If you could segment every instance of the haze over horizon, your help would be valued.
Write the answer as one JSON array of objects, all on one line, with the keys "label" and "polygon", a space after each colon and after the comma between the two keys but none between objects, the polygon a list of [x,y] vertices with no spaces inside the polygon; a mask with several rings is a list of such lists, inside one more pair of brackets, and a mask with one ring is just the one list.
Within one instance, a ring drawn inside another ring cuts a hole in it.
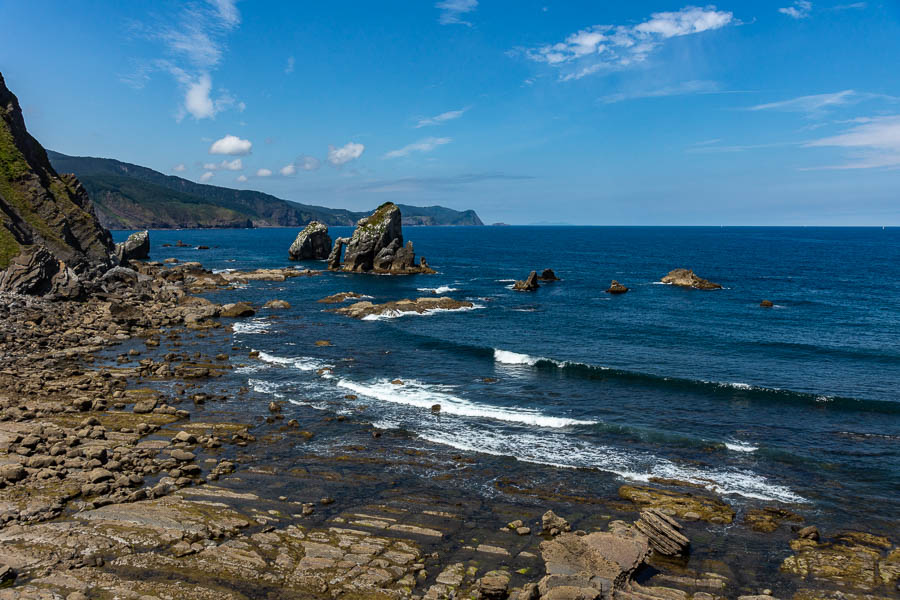
[{"label": "haze over horizon", "polygon": [[0,3],[0,71],[21,102],[29,130],[46,147],[70,155],[114,158],[203,183],[265,192],[302,203],[367,211],[383,201],[476,210],[485,222],[616,225],[900,225],[900,84],[895,57],[900,55],[900,5],[894,2],[778,0],[749,3],[636,2],[621,6],[595,2],[447,0],[412,3],[293,3],[284,6],[243,0],[200,0],[186,3]]}]

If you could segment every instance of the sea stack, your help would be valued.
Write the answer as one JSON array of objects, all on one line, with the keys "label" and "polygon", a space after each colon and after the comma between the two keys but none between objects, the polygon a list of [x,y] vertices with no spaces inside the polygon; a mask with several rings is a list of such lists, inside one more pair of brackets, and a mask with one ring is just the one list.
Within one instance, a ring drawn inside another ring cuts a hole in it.
[{"label": "sea stack", "polygon": [[402,232],[402,216],[399,208],[389,201],[378,207],[373,214],[358,221],[356,229],[350,238],[337,238],[328,259],[328,269],[352,272],[397,274],[434,273],[423,257],[417,265],[412,241],[404,242]]},{"label": "sea stack", "polygon": [[312,221],[299,233],[289,249],[289,256],[291,260],[323,260],[328,257],[332,245],[332,241],[328,233],[328,226],[317,221]]},{"label": "sea stack", "polygon": [[123,242],[116,244],[116,255],[121,263],[131,260],[141,260],[149,258],[150,246],[150,239],[149,232],[145,230],[140,232],[133,233]]},{"label": "sea stack", "polygon": [[27,132],[18,99],[7,88],[0,73],[0,291],[70,298],[82,295],[84,280],[96,277],[111,266],[114,247],[110,233],[100,225],[87,192],[74,175],[59,175],[50,164],[45,149]]},{"label": "sea stack", "polygon": [[536,271],[531,271],[528,277],[523,281],[520,280],[515,282],[512,289],[516,291],[536,291],[540,286],[537,280],[537,275]]},{"label": "sea stack", "polygon": [[606,292],[610,294],[622,294],[628,292],[630,289],[616,280],[612,280],[610,285]]},{"label": "sea stack", "polygon": [[703,290],[709,290],[722,289],[722,285],[709,281],[698,276],[691,270],[680,268],[671,271],[661,279],[661,282],[682,287],[686,287]]}]

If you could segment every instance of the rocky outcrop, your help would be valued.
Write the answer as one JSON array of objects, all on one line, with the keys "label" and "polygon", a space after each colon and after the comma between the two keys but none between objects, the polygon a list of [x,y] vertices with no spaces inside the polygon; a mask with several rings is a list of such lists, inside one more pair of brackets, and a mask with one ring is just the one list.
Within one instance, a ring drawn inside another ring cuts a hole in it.
[{"label": "rocky outcrop", "polygon": [[612,280],[610,285],[606,292],[612,294],[622,294],[628,292],[630,289],[616,280]]},{"label": "rocky outcrop", "polygon": [[680,492],[646,486],[638,486],[624,485],[619,488],[619,495],[624,498],[643,508],[654,508],[664,511],[668,514],[689,520],[702,520],[712,523],[725,524],[733,522],[735,512],[730,506],[718,498],[705,494],[685,492]]},{"label": "rocky outcrop", "polygon": [[760,307],[766,308],[770,308],[774,307],[774,303],[772,301],[763,299],[760,303]]},{"label": "rocky outcrop", "polygon": [[115,251],[120,263],[130,260],[143,260],[149,258],[150,248],[150,239],[149,232],[145,230],[131,234],[124,242],[116,244]]},{"label": "rocky outcrop", "polygon": [[680,268],[671,271],[661,279],[661,282],[682,287],[687,287],[697,289],[706,290],[723,289],[720,284],[711,282],[698,276],[691,270]]},{"label": "rocky outcrop", "polygon": [[461,310],[475,308],[472,302],[456,300],[448,297],[423,297],[415,300],[406,299],[380,304],[376,304],[366,301],[358,302],[343,308],[332,309],[330,311],[359,319],[372,318],[381,316],[386,317],[400,316],[405,313],[416,313],[420,314],[437,310]]},{"label": "rocky outcrop", "polygon": [[289,256],[291,260],[322,260],[328,258],[332,243],[331,239],[328,233],[328,226],[317,221],[312,221],[300,232],[295,240],[291,245],[289,249]]},{"label": "rocky outcrop", "polygon": [[869,591],[882,585],[895,586],[900,582],[900,548],[893,546],[889,538],[864,532],[848,531],[838,535],[833,539],[821,542],[810,538],[793,539],[790,544],[795,553],[783,560],[781,570],[806,579],[831,582],[852,590]]},{"label": "rocky outcrop", "polygon": [[641,512],[640,519],[635,522],[636,529],[646,536],[654,551],[667,556],[681,556],[687,554],[690,544],[689,539],[680,532],[682,527],[676,520],[659,510],[650,508]]},{"label": "rocky outcrop", "polygon": [[514,282],[512,289],[516,291],[536,291],[540,286],[537,280],[537,275],[536,271],[531,271],[528,277],[524,281],[518,280]]},{"label": "rocky outcrop", "polygon": [[345,302],[349,299],[353,299],[362,297],[361,294],[354,292],[341,292],[334,294],[318,300],[319,303],[332,304],[336,304]]},{"label": "rocky outcrop", "polygon": [[[329,269],[353,272],[368,272],[397,274],[434,273],[423,257],[417,265],[412,241],[404,242],[402,232],[402,218],[399,207],[389,202],[382,205],[370,216],[360,220],[351,238],[338,238],[328,258]],[[342,261],[341,256],[345,244],[347,248]]]},{"label": "rocky outcrop", "polygon": [[14,273],[5,273],[0,279],[0,291],[22,291],[33,294],[60,293],[68,297],[79,288],[78,280],[92,277],[110,265],[113,245],[109,232],[100,226],[86,191],[73,175],[58,175],[50,164],[45,149],[27,132],[18,99],[8,90],[0,74],[0,269],[13,268]]}]

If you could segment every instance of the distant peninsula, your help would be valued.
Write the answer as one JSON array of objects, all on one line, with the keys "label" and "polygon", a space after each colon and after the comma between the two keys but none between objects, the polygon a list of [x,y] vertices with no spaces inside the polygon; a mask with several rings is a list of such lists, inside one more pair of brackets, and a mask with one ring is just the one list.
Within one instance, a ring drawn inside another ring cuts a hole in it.
[{"label": "distant peninsula", "polygon": [[[233,189],[196,183],[180,177],[167,175],[148,168],[107,158],[75,157],[48,150],[47,154],[55,170],[61,173],[74,173],[83,184],[94,204],[99,221],[106,229],[177,229],[202,228],[301,227],[314,220],[333,226],[352,225],[369,213],[302,204],[281,199],[259,191]],[[484,224],[474,210],[459,211],[439,206],[421,207],[398,205],[403,215],[403,226],[479,226]]]}]

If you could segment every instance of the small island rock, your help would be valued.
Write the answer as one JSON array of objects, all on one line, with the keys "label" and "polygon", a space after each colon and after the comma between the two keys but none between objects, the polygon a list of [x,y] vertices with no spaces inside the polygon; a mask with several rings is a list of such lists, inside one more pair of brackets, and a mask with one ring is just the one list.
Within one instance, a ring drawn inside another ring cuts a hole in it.
[{"label": "small island rock", "polygon": [[560,279],[553,270],[548,268],[543,270],[539,278],[540,281],[548,282],[551,281],[560,281]]},{"label": "small island rock", "polygon": [[149,258],[150,246],[150,239],[149,232],[145,230],[131,234],[125,241],[116,244],[115,252],[120,262],[131,260],[140,260]]},{"label": "small island rock", "polygon": [[762,300],[760,303],[760,307],[769,308],[770,308],[774,307],[774,303],[772,301],[768,300]]},{"label": "small island rock", "polygon": [[332,241],[328,233],[328,227],[324,224],[317,221],[312,221],[299,233],[289,249],[289,256],[291,260],[323,260],[327,258],[331,249]]},{"label": "small island rock", "polygon": [[607,293],[614,294],[622,294],[628,292],[629,288],[615,280],[612,280],[610,286],[606,291]]},{"label": "small island rock", "polygon": [[661,279],[661,282],[682,287],[689,287],[695,289],[707,290],[722,289],[722,285],[707,280],[699,277],[691,270],[680,268],[671,271]]}]

